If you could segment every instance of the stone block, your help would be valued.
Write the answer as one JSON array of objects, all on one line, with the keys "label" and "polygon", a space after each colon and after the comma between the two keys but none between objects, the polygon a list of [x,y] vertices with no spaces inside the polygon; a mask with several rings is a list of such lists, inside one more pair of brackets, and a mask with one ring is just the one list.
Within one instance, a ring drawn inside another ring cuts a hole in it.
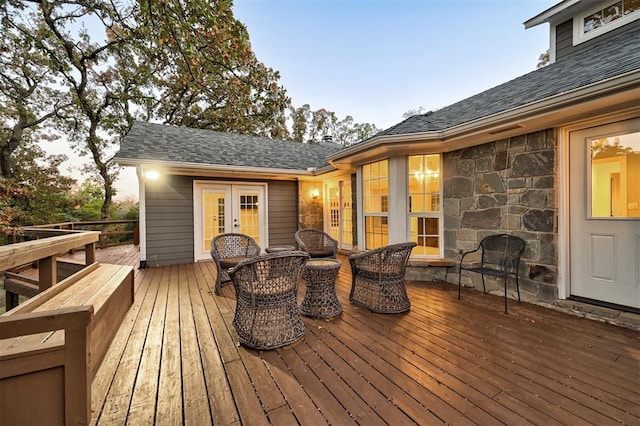
[{"label": "stone block", "polygon": [[504,182],[502,178],[499,173],[494,172],[492,173],[487,173],[478,175],[476,179],[475,189],[476,193],[481,194],[497,193],[503,192],[506,190]]},{"label": "stone block", "polygon": [[546,149],[553,148],[553,139],[551,131],[539,131],[528,135],[526,147],[528,151],[533,151]]},{"label": "stone block", "polygon": [[463,177],[452,177],[451,180],[451,192],[450,196],[454,198],[460,198],[473,196],[474,192],[473,184],[473,180],[469,178]]},{"label": "stone block", "polygon": [[553,232],[554,216],[554,210],[547,210],[531,209],[523,214],[523,224],[524,228],[531,231],[542,232]]},{"label": "stone block", "polygon": [[472,210],[463,212],[461,221],[462,227],[477,229],[490,229],[494,230],[499,228],[500,220],[500,208],[490,208],[492,209],[480,210]]},{"label": "stone block", "polygon": [[554,188],[555,183],[554,178],[553,176],[542,176],[544,177],[534,178],[533,181],[533,187],[537,189]]},{"label": "stone block", "polygon": [[455,164],[453,176],[455,177],[459,176],[466,177],[473,176],[475,172],[475,168],[476,162],[472,159],[465,160],[460,160]]},{"label": "stone block", "polygon": [[482,157],[493,156],[494,150],[494,143],[488,143],[486,144],[480,145],[464,149],[462,152],[461,157],[463,159],[474,159]]},{"label": "stone block", "polygon": [[521,195],[520,199],[520,203],[525,206],[533,208],[542,209],[546,208],[548,206],[548,202],[547,191],[531,189],[526,191]]},{"label": "stone block", "polygon": [[547,175],[552,174],[554,169],[554,160],[555,156],[553,151],[538,151],[531,153],[527,152],[516,155],[513,161],[512,170],[512,177],[527,177]]},{"label": "stone block", "polygon": [[460,228],[460,216],[458,215],[445,215],[444,218],[444,228],[447,229],[455,229]]},{"label": "stone block", "polygon": [[446,215],[459,215],[460,213],[460,201],[459,199],[451,198],[445,198],[443,204],[443,213]]},{"label": "stone block", "polygon": [[475,169],[476,173],[484,173],[489,172],[493,170],[492,164],[493,162],[491,158],[489,157],[484,157],[476,160],[475,165]]},{"label": "stone block", "polygon": [[478,197],[478,207],[481,209],[485,209],[493,207],[497,207],[502,205],[506,203],[500,203],[496,197],[489,195],[482,195]]},{"label": "stone block", "polygon": [[557,300],[557,288],[555,285],[551,285],[540,283],[538,287],[537,297],[539,301],[541,301],[545,303],[552,304]]},{"label": "stone block", "polygon": [[509,178],[507,181],[507,185],[509,189],[524,188],[526,185],[526,179],[516,178],[518,179]]}]

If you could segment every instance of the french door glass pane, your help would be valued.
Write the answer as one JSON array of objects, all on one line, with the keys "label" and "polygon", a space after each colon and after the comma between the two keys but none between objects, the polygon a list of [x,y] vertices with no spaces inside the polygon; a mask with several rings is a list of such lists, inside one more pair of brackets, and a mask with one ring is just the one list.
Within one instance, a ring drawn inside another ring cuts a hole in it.
[{"label": "french door glass pane", "polygon": [[225,193],[204,191],[203,196],[203,251],[205,252],[210,249],[210,243],[213,237],[225,232]]}]

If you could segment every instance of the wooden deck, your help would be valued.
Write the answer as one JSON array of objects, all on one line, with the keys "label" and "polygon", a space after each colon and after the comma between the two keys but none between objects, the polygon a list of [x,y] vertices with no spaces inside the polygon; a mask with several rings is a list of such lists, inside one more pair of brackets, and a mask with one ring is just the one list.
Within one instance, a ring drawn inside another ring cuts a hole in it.
[{"label": "wooden deck", "polygon": [[[344,257],[336,288],[345,312],[331,321],[304,318],[307,330],[303,339],[290,346],[272,351],[261,352],[238,346],[232,323],[235,304],[233,286],[225,286],[221,296],[212,296],[216,269],[211,262],[136,270],[136,298],[93,383],[93,421],[98,424],[196,424],[290,425],[401,424],[508,425],[535,424],[595,425],[640,424],[640,332],[509,300],[509,315],[503,315],[503,298],[465,290],[461,301],[457,300],[455,288],[447,284],[408,282],[408,291],[413,306],[409,313],[397,315],[374,314],[347,302],[351,275]],[[137,264],[137,253],[128,245],[130,252],[123,254],[123,248],[98,251],[103,262]]]}]

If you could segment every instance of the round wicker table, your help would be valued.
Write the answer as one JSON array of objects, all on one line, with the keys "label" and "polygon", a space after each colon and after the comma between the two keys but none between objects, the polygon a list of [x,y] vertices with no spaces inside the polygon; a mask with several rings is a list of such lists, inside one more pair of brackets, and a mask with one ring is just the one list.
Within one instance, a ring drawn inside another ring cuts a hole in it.
[{"label": "round wicker table", "polygon": [[302,275],[306,283],[306,289],[304,298],[299,311],[306,316],[316,318],[327,318],[335,316],[342,312],[342,306],[337,298],[335,284],[336,278],[341,265],[341,261],[334,259],[311,259],[306,262],[303,270]]}]

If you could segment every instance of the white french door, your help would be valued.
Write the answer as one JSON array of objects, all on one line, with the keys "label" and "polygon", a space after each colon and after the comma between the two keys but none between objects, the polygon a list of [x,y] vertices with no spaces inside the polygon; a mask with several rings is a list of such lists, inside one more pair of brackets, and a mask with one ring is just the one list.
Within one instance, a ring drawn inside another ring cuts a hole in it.
[{"label": "white french door", "polygon": [[196,261],[210,259],[210,243],[212,238],[220,234],[233,232],[249,235],[262,247],[267,246],[267,225],[266,184],[236,184],[201,182],[194,182],[194,257]]},{"label": "white french door", "polygon": [[351,249],[353,244],[353,215],[352,196],[350,176],[348,176],[343,180],[334,180],[327,183],[325,188],[328,199],[328,211],[325,215],[325,222],[328,223],[328,233],[339,242],[339,247],[345,249]]},{"label": "white french door", "polygon": [[569,139],[569,169],[570,203],[569,207],[570,249],[570,291],[571,295],[640,309],[640,119],[633,119],[571,132]]}]

